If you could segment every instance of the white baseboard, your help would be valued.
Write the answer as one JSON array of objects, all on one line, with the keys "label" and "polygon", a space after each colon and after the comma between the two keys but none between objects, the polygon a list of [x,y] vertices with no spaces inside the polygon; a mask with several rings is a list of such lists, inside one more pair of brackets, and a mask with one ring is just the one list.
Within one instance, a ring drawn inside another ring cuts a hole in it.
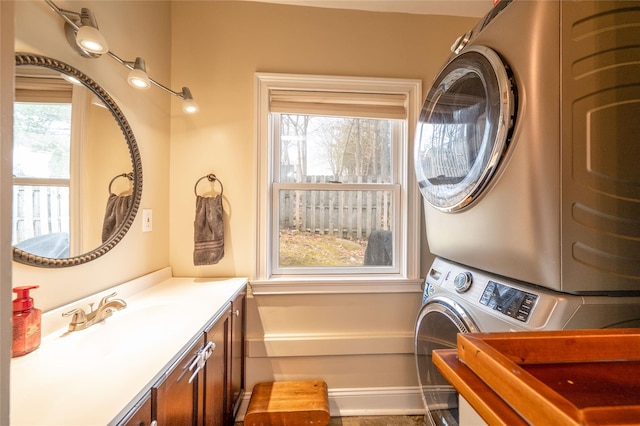
[{"label": "white baseboard", "polygon": [[422,401],[419,387],[387,387],[383,388],[372,388],[338,389],[329,390],[329,399],[331,416],[393,415],[417,415],[424,414],[425,410]]},{"label": "white baseboard", "polygon": [[[394,415],[424,415],[425,411],[419,387],[378,387],[376,388],[353,388],[329,389],[330,416],[334,417]],[[250,400],[251,394],[246,392],[239,408],[236,420],[243,421]]]}]

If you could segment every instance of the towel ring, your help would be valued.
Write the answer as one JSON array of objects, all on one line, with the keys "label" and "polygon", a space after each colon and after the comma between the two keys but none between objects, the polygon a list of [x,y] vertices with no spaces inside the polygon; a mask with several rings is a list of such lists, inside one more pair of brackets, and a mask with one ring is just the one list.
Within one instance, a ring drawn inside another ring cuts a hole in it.
[{"label": "towel ring", "polygon": [[133,172],[129,172],[131,173],[124,173],[117,175],[113,178],[112,179],[109,184],[108,191],[110,195],[115,195],[112,191],[112,185],[115,180],[121,177],[127,178],[131,183],[134,179]]},{"label": "towel ring", "polygon": [[221,181],[214,175],[216,174],[208,174],[198,179],[194,187],[194,192],[196,196],[198,196],[197,189],[197,187],[200,182],[201,181],[206,178],[209,182],[213,182],[212,183],[217,181],[219,184],[221,189],[220,192],[221,197],[223,193],[223,185]]}]

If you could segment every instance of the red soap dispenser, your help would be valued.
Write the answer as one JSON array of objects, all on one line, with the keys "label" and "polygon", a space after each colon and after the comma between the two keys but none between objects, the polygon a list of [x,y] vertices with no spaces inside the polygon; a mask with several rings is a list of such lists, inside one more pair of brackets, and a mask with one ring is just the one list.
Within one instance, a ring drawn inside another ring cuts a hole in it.
[{"label": "red soap dispenser", "polygon": [[13,310],[12,323],[13,329],[12,352],[13,357],[21,356],[30,353],[39,347],[41,342],[41,310],[33,307],[34,303],[29,294],[30,290],[38,288],[40,286],[23,286],[14,288],[13,292],[17,293],[17,298],[13,300]]}]

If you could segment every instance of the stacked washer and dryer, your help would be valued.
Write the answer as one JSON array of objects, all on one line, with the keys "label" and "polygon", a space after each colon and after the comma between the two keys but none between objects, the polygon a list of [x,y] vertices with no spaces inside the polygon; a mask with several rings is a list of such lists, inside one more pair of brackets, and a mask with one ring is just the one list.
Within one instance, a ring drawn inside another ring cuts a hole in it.
[{"label": "stacked washer and dryer", "polygon": [[640,1],[556,1],[502,0],[471,30],[454,42],[451,56],[434,81],[423,107],[416,133],[414,160],[419,187],[423,196],[429,250],[437,256],[426,278],[423,302],[416,324],[415,357],[429,425],[455,425],[459,423],[458,395],[431,364],[431,350],[455,347],[457,333],[628,327],[640,327],[640,47]]}]

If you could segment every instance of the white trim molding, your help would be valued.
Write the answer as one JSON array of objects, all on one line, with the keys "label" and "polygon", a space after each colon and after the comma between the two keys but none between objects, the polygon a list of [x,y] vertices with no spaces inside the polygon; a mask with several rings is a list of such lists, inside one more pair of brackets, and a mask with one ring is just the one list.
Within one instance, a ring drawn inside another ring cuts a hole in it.
[{"label": "white trim molding", "polygon": [[334,356],[357,355],[392,354],[410,354],[414,353],[413,342],[413,332],[376,333],[378,332],[364,333],[354,333],[301,334],[271,334],[254,338],[248,337],[245,342],[246,356],[252,358],[294,357],[307,356]]},{"label": "white trim molding", "polygon": [[319,278],[303,280],[299,278],[295,279],[261,280],[263,281],[252,280],[249,285],[251,290],[252,295],[298,294],[352,294],[361,293],[365,294],[384,293],[423,293],[424,280],[420,279],[395,279],[375,277],[358,277],[358,279],[343,280],[328,276],[325,280]]},{"label": "white trim molding", "polygon": [[[377,275],[382,278],[411,281],[410,288],[403,288],[402,292],[415,291],[414,281],[419,279],[420,228],[419,223],[421,204],[412,161],[414,133],[421,108],[421,81],[416,79],[354,77],[264,73],[256,73],[254,79],[255,123],[257,184],[255,188],[255,197],[258,208],[254,231],[256,238],[256,250],[254,254],[254,290],[263,294],[298,293],[293,287],[301,284],[307,288],[303,293],[343,293],[339,287],[346,287],[348,292],[365,292],[357,289],[363,280]],[[274,271],[271,258],[273,249],[269,225],[273,219],[269,201],[272,194],[272,165],[274,153],[270,143],[271,114],[270,103],[274,93],[280,96],[287,91],[318,91],[332,93],[372,94],[401,97],[404,101],[403,106],[406,112],[406,120],[403,125],[403,141],[394,153],[397,158],[397,182],[401,187],[397,202],[401,213],[395,217],[396,227],[394,246],[400,247],[398,263],[393,271],[369,271],[342,273],[338,271],[329,271],[325,274],[317,271],[306,271],[302,273]],[[393,282],[386,291],[383,281],[378,279],[375,292],[396,292]],[[287,274],[297,281],[287,282]],[[323,286],[332,290],[326,292],[319,289]],[[368,283],[376,282],[375,278]]]}]

